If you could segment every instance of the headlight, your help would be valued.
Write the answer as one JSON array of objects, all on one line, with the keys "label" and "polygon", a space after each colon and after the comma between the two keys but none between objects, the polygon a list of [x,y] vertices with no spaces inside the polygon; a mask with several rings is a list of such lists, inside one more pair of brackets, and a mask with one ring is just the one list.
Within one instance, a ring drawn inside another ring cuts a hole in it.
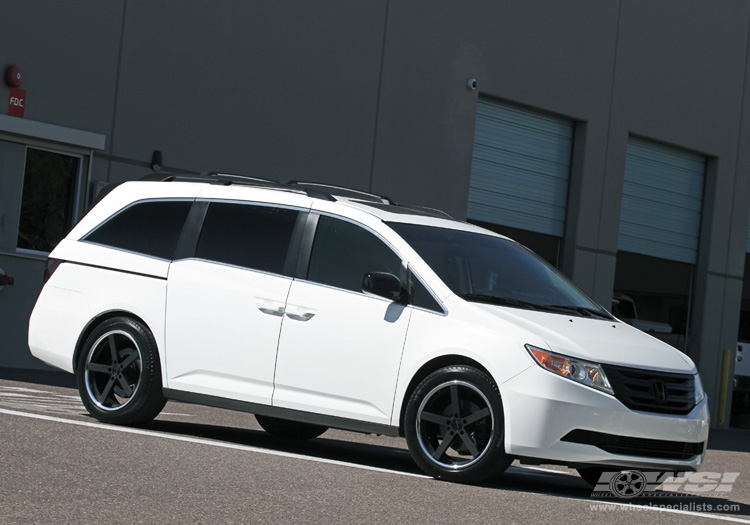
[{"label": "headlight", "polygon": [[702,385],[699,374],[696,373],[694,376],[694,396],[696,405],[702,401],[705,396],[705,392]]},{"label": "headlight", "polygon": [[[600,365],[585,361],[553,353],[527,344],[526,348],[534,359],[541,367],[554,373],[585,385],[613,395],[613,391],[605,374]],[[699,379],[696,384],[696,390],[699,383]]]}]

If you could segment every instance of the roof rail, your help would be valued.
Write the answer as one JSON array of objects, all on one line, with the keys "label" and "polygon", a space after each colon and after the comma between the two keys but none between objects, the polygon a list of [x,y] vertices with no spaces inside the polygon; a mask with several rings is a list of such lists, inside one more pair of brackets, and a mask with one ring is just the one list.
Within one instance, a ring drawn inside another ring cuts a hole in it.
[{"label": "roof rail", "polygon": [[389,197],[372,193],[366,192],[352,188],[339,186],[330,184],[290,180],[292,181],[284,181],[287,185],[304,189],[310,189],[322,192],[327,193],[333,197],[341,197],[381,203],[382,204],[396,204]]},{"label": "roof rail", "polygon": [[141,181],[159,181],[168,182],[172,181],[183,182],[198,182],[227,185],[236,184],[283,188],[283,184],[273,180],[243,175],[215,172],[204,172],[197,174],[173,173],[160,171],[151,173],[140,178]]},{"label": "roof rail", "polygon": [[226,183],[234,183],[252,185],[280,187],[285,185],[284,184],[274,180],[240,174],[217,172],[206,172],[201,174],[202,175],[211,179]]},{"label": "roof rail", "polygon": [[310,197],[330,201],[335,201],[339,198],[354,200],[385,208],[392,206],[431,216],[452,219],[450,215],[443,211],[438,209],[422,206],[397,203],[390,198],[386,196],[363,191],[352,188],[330,184],[292,180],[279,182],[269,179],[238,174],[215,172],[205,172],[198,174],[178,174],[166,172],[153,172],[141,178],[142,181],[159,181],[200,182],[227,185],[236,184],[263,187],[282,190],[303,192]]},{"label": "roof rail", "polygon": [[173,181],[182,182],[199,182],[223,185],[241,185],[262,187],[287,191],[304,193],[311,197],[332,201],[336,200],[333,196],[326,192],[317,189],[299,186],[297,187],[286,183],[258,177],[236,174],[217,172],[203,172],[199,174],[177,174],[166,172],[154,172],[140,178],[141,181],[156,181],[169,182]]},{"label": "roof rail", "polygon": [[425,214],[439,218],[454,219],[451,215],[441,209],[424,206],[398,203],[396,206],[409,210],[425,213]]}]

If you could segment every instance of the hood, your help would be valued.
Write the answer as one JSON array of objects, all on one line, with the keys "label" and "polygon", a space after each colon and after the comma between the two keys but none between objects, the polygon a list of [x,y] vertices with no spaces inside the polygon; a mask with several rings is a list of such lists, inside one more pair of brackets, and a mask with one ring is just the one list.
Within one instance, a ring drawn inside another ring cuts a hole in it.
[{"label": "hood", "polygon": [[508,323],[514,327],[517,334],[528,338],[523,343],[538,346],[553,352],[594,362],[638,368],[680,373],[696,373],[696,367],[687,355],[659,340],[621,321],[582,317],[485,304],[481,303],[469,303],[469,305],[490,315],[503,323]]}]

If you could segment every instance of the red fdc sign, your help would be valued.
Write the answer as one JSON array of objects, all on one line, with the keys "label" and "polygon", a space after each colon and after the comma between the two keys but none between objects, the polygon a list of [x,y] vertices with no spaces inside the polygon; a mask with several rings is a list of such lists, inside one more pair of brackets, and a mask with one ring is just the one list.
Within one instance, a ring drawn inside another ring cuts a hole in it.
[{"label": "red fdc sign", "polygon": [[26,103],[26,92],[24,89],[16,88],[11,88],[10,91],[8,107],[8,115],[18,117],[23,117]]}]

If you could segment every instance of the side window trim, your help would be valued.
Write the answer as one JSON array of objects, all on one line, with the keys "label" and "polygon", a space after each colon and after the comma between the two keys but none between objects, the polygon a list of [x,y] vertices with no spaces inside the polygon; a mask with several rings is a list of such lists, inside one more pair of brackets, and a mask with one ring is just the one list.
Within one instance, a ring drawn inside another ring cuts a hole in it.
[{"label": "side window trim", "polygon": [[184,225],[175,253],[174,260],[186,259],[194,257],[196,252],[198,242],[201,230],[208,208],[209,201],[201,201],[195,200],[193,204]]},{"label": "side window trim", "polygon": [[290,241],[284,268],[284,275],[290,277],[295,278],[299,276],[300,267],[303,266],[305,273],[312,244],[312,239],[309,235],[311,225],[314,234],[314,228],[317,223],[317,217],[308,210],[300,210],[296,222]]},{"label": "side window trim", "polygon": [[297,225],[301,227],[300,236],[299,248],[295,272],[293,275],[296,279],[307,280],[307,275],[311,257],[313,244],[320,214],[316,212],[308,212],[303,223],[301,220]]},{"label": "side window trim", "polygon": [[[439,300],[430,287],[426,285],[423,279],[418,274],[414,272],[412,267],[410,264],[407,271],[410,300],[409,304],[415,308],[442,315],[447,315],[447,309],[441,300]],[[437,305],[439,309],[434,309],[414,304],[412,293],[414,286],[414,281],[418,282],[423,287],[432,298]]]}]

